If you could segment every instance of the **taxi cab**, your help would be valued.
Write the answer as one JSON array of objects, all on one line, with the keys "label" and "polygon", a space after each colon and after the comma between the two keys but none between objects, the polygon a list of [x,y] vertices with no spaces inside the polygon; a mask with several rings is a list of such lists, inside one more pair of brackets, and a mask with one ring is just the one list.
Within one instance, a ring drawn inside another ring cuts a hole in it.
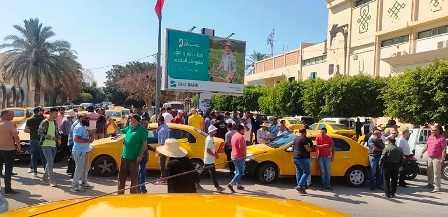
[{"label": "taxi cab", "polygon": [[105,111],[105,113],[106,117],[114,119],[116,121],[117,125],[121,127],[123,125],[127,122],[127,116],[129,116],[130,112],[130,110],[123,107],[112,107],[114,108]]},{"label": "taxi cab", "polygon": [[44,216],[67,216],[74,217],[97,216],[120,217],[126,216],[139,217],[157,216],[158,217],[176,217],[180,216],[187,217],[207,216],[222,217],[284,217],[303,216],[305,212],[307,217],[336,217],[349,216],[334,210],[319,207],[315,205],[297,200],[279,199],[252,196],[232,195],[194,194],[140,194],[138,195],[131,195],[109,196],[94,198],[87,197],[42,204],[9,212],[4,214],[5,217]]},{"label": "taxi cab", "polygon": [[[247,147],[247,153],[246,166],[248,174],[256,178],[263,183],[272,183],[280,176],[295,176],[296,169],[293,159],[293,151],[292,146],[295,135],[291,133],[276,138],[267,144],[259,144]],[[334,160],[331,167],[331,175],[338,177],[345,177],[347,183],[355,187],[363,185],[367,178],[368,156],[368,151],[367,149],[351,139],[337,134],[327,134],[333,139],[334,143],[335,153]],[[316,152],[311,152],[311,174],[315,176],[319,175],[319,169]],[[308,137],[314,140],[317,134],[310,133]]]},{"label": "taxi cab", "polygon": [[[122,136],[120,137],[112,137],[96,140],[91,144],[92,148],[91,152],[89,154],[89,165],[91,165],[92,173],[98,176],[112,176],[116,174],[121,161],[121,155],[124,139]],[[207,134],[199,130],[187,125],[175,124],[167,124],[171,131],[170,137],[173,138],[178,139],[180,146],[184,148],[188,151],[188,155],[192,160],[194,164],[203,165],[204,146]],[[224,164],[226,157],[223,151],[224,141],[219,138],[215,138],[215,150],[221,150],[218,156],[216,163],[216,168],[223,168],[227,165]],[[158,142],[156,130],[158,126],[154,124],[149,124],[147,141],[149,146],[156,147]],[[152,170],[157,170],[160,168],[159,163],[159,155],[152,151],[149,151],[149,159],[145,168]]]},{"label": "taxi cab", "polygon": [[320,122],[318,123],[312,124],[309,128],[308,132],[316,134],[319,133],[320,129],[324,128],[325,127],[326,128],[328,133],[333,134],[337,134],[342,135],[347,137],[352,138],[356,135],[356,132],[355,131],[351,129],[347,129],[347,128],[345,125],[336,123],[328,122]]},{"label": "taxi cab", "polygon": [[292,131],[301,129],[305,127],[305,125],[301,122],[300,118],[294,117],[285,117],[281,119],[278,120],[281,121],[285,121],[285,124],[288,129]]},{"label": "taxi cab", "polygon": [[12,121],[12,122],[16,124],[20,124],[24,122],[30,117],[31,117],[32,113],[29,112],[29,109],[25,108],[13,107],[15,108],[6,108],[5,110],[13,111],[14,113],[14,117]]}]

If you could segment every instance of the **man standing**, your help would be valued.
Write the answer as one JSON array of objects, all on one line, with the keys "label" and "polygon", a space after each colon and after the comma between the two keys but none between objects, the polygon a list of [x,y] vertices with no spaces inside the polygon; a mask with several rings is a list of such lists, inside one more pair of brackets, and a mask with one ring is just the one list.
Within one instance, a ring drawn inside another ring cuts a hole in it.
[{"label": "man standing", "polygon": [[443,130],[440,125],[436,125],[431,127],[431,134],[428,138],[427,143],[421,154],[420,158],[422,158],[423,154],[427,152],[428,158],[428,166],[427,170],[428,182],[427,188],[433,188],[433,192],[439,192],[441,189],[441,168],[443,161],[445,157],[447,145],[446,139],[443,135]]},{"label": "man standing", "polygon": [[279,132],[278,120],[275,116],[272,121],[272,122],[271,126],[269,130],[272,136],[273,135],[275,138]]},{"label": "man standing", "polygon": [[388,137],[388,143],[384,149],[380,158],[380,165],[384,172],[384,176],[385,196],[389,198],[395,197],[397,186],[399,170],[402,160],[403,156],[401,151],[396,145],[396,141],[394,137]]},{"label": "man standing", "polygon": [[[169,138],[171,132],[170,131],[164,120],[163,116],[161,116],[159,117],[158,126],[159,124],[157,132],[158,136],[158,144],[159,146],[163,146],[165,144],[165,140]],[[159,163],[161,172],[161,176],[162,178],[166,177],[166,160],[167,160],[166,156],[160,153],[159,154]],[[164,180],[163,183],[166,183]]]},{"label": "man standing", "polygon": [[246,142],[244,137],[245,127],[242,125],[238,125],[237,130],[232,137],[231,141],[232,149],[231,156],[233,164],[235,168],[235,173],[233,178],[227,186],[232,193],[236,193],[233,187],[236,183],[238,191],[239,190],[244,190],[244,188],[241,184],[241,179],[244,174],[245,170],[246,147]]},{"label": "man standing", "polygon": [[[70,129],[68,137],[68,147],[70,151],[70,153],[72,153],[73,148],[74,144],[74,140],[73,136],[74,128],[80,123],[80,119],[81,115],[78,114],[72,125],[71,124]],[[72,154],[70,154],[70,156],[68,160],[68,163],[66,173],[72,176],[70,177],[73,178],[75,169],[75,162]],[[88,130],[88,125],[87,128]],[[90,125],[90,122],[89,123]]]},{"label": "man standing", "polygon": [[369,181],[371,190],[375,190],[375,188],[383,189],[382,184],[383,186],[383,177],[382,172],[379,166],[380,159],[384,148],[384,145],[382,137],[381,132],[379,129],[375,129],[373,133],[369,139],[367,143],[369,151],[368,150],[369,155],[370,173]]},{"label": "man standing", "polygon": [[204,124],[204,120],[203,120],[202,116],[198,115],[198,114],[197,110],[193,108],[191,112],[191,114],[188,118],[188,125],[198,129],[203,129]]},{"label": "man standing", "polygon": [[124,140],[124,144],[121,157],[121,162],[120,169],[119,173],[118,194],[124,194],[124,190],[127,178],[131,178],[131,188],[130,190],[131,194],[139,193],[138,182],[138,163],[143,159],[143,155],[147,148],[147,138],[148,134],[146,129],[140,124],[140,116],[135,114],[131,116],[130,125],[122,130],[122,132],[125,136]]},{"label": "man standing", "polygon": [[[138,177],[139,191],[141,193],[147,193],[146,184],[145,186],[146,178],[146,165],[148,161],[149,156],[148,151],[149,146],[148,145],[144,152],[141,160],[139,163]],[[149,117],[148,117],[144,115],[143,114],[141,122],[141,126],[147,131],[147,129],[149,122]]]},{"label": "man standing", "polygon": [[70,133],[71,125],[73,124],[74,120],[73,120],[75,115],[77,115],[72,111],[71,111],[67,113],[65,118],[63,120],[59,129],[59,130],[61,137],[61,147],[63,151],[64,155],[64,157],[67,156],[67,157],[71,155],[71,150],[69,149],[68,138]]},{"label": "man standing", "polygon": [[355,123],[355,126],[356,138],[359,138],[362,134],[362,123],[361,123],[359,118],[358,117]]},{"label": "man standing", "polygon": [[72,185],[71,192],[77,192],[84,191],[84,189],[92,187],[87,183],[87,174],[88,170],[87,161],[87,155],[90,150],[90,145],[88,144],[94,140],[89,134],[88,128],[89,122],[89,118],[85,116],[80,116],[80,123],[75,126],[73,132],[73,137],[74,145],[72,149],[72,156],[74,160],[75,164],[75,169],[73,175]]},{"label": "man standing", "polygon": [[43,111],[41,108],[37,107],[33,110],[34,114],[33,117],[29,119],[26,121],[25,132],[30,134],[30,139],[31,159],[31,163],[30,172],[32,172],[36,178],[37,176],[37,166],[39,159],[41,160],[43,165],[45,165],[45,159],[42,153],[42,151],[39,142],[40,144],[40,138],[38,134],[38,129],[41,122],[45,119],[43,115]]},{"label": "man standing", "polygon": [[236,132],[235,126],[233,120],[232,121],[228,121],[227,126],[228,131],[225,135],[224,146],[225,144],[224,149],[226,156],[228,164],[229,170],[230,170],[230,174],[231,176],[234,172],[234,167],[232,162],[231,161],[231,155],[232,149],[231,140],[233,136]]},{"label": "man standing", "polygon": [[400,168],[399,186],[403,187],[407,187],[407,183],[405,181],[405,176],[407,172],[406,169],[406,162],[409,157],[410,159],[411,154],[410,147],[408,142],[410,135],[409,129],[406,128],[402,130],[401,135],[398,141],[397,140],[398,149],[399,147],[402,152],[403,156],[403,162]]},{"label": "man standing", "polygon": [[107,121],[105,115],[105,111],[101,109],[99,109],[97,110],[98,116],[96,122],[96,138],[94,139],[101,139],[105,137],[106,133],[106,127]]},{"label": "man standing", "polygon": [[218,192],[220,192],[224,190],[218,183],[216,178],[216,174],[215,163],[217,156],[218,153],[215,150],[214,137],[218,130],[219,129],[212,125],[210,125],[208,129],[209,135],[206,137],[204,155],[204,166],[208,171],[214,185]]},{"label": "man standing", "polygon": [[172,123],[180,124],[184,124],[184,112],[181,110],[180,109],[177,113],[176,117],[172,120]]},{"label": "man standing", "polygon": [[294,154],[294,160],[296,168],[296,179],[297,185],[296,189],[299,193],[303,194],[307,194],[305,189],[307,188],[307,181],[310,174],[310,152],[313,144],[311,140],[306,137],[306,130],[307,129],[303,128],[298,131],[300,135],[295,138],[293,146]]},{"label": "man standing", "polygon": [[256,135],[256,140],[258,143],[259,144],[264,144],[268,143],[272,136],[268,130],[268,124],[266,123],[262,123],[264,124],[261,124],[259,129],[257,130]]},{"label": "man standing", "polygon": [[225,122],[224,117],[222,114],[217,114],[217,118],[216,122],[213,124],[217,129],[217,133],[216,131],[215,135],[217,138],[225,139],[225,135],[227,132],[227,126]]},{"label": "man standing", "polygon": [[165,121],[165,123],[171,123],[174,118],[173,117],[171,113],[172,112],[170,107],[169,106],[163,114],[162,112],[162,115]]},{"label": "man standing", "polygon": [[49,117],[43,121],[41,123],[38,130],[41,141],[41,145],[42,151],[46,161],[45,172],[43,177],[43,181],[50,184],[52,187],[56,187],[57,185],[54,178],[53,168],[54,166],[54,160],[56,153],[56,148],[57,144],[60,140],[57,126],[56,119],[58,111],[55,107],[50,109]]},{"label": "man standing", "polygon": [[0,115],[1,116],[0,125],[0,159],[5,165],[4,181],[5,185],[5,194],[14,194],[18,193],[11,188],[11,179],[13,167],[13,162],[16,151],[20,151],[18,132],[15,125],[12,121],[14,116],[14,112],[6,110],[3,110]]},{"label": "man standing", "polygon": [[316,145],[318,153],[318,158],[320,170],[322,184],[324,189],[331,190],[331,185],[330,181],[331,179],[331,163],[334,159],[334,147],[333,149],[334,144],[333,139],[327,135],[327,129],[323,127],[320,131],[320,135],[316,137]]}]

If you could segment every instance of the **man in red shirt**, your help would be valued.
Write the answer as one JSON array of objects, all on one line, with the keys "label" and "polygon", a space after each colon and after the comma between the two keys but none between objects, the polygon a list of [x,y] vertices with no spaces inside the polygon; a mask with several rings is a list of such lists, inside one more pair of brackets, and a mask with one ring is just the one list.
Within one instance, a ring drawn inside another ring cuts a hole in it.
[{"label": "man in red shirt", "polygon": [[235,132],[231,139],[231,144],[232,148],[231,153],[231,157],[233,164],[235,168],[234,176],[230,183],[227,185],[233,194],[234,192],[233,185],[237,184],[237,189],[240,190],[244,190],[244,188],[241,184],[241,178],[244,174],[245,170],[246,146],[246,142],[244,136],[245,129],[243,125],[239,125],[235,128],[237,128],[237,132]]},{"label": "man in red shirt", "polygon": [[323,188],[328,189],[326,190],[331,190],[331,185],[330,181],[331,175],[330,170],[331,172],[331,161],[333,161],[334,157],[334,147],[333,149],[334,144],[333,139],[327,135],[327,130],[326,128],[322,128],[319,136],[317,136],[315,141],[318,155],[319,166],[320,168],[321,180]]}]

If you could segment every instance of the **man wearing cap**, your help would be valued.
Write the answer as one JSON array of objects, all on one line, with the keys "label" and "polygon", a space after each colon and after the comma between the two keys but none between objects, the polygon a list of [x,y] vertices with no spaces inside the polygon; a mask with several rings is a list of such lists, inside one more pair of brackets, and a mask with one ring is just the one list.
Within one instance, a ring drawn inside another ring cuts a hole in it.
[{"label": "man wearing cap", "polygon": [[269,142],[269,141],[272,137],[269,131],[268,130],[269,125],[265,122],[261,124],[259,129],[257,130],[256,135],[257,140],[258,144],[265,144]]},{"label": "man wearing cap", "polygon": [[130,125],[123,129],[122,128],[122,133],[124,136],[124,145],[122,150],[120,170],[119,175],[118,190],[119,190],[118,194],[124,194],[125,185],[127,178],[131,178],[131,188],[130,190],[131,194],[139,193],[138,182],[138,163],[143,159],[143,155],[147,148],[147,139],[148,135],[147,131],[140,123],[140,116],[135,114],[131,116]]},{"label": "man wearing cap", "polygon": [[60,128],[59,126],[59,130],[61,137],[61,143],[63,150],[64,154],[68,155],[66,156],[70,155],[71,150],[69,150],[68,141],[68,139],[70,132],[71,127],[74,121],[75,113],[76,112],[70,111],[65,114],[65,117],[62,122]]},{"label": "man wearing cap", "polygon": [[32,172],[36,178],[37,174],[37,166],[39,158],[42,162],[44,166],[45,164],[45,159],[43,156],[41,148],[39,142],[40,138],[38,134],[38,129],[41,122],[45,119],[43,115],[43,111],[41,108],[37,107],[33,110],[34,114],[33,117],[29,119],[26,121],[25,132],[30,134],[30,140],[31,158],[31,162],[30,172]]},{"label": "man wearing cap", "polygon": [[213,125],[210,125],[208,129],[209,135],[206,137],[204,155],[204,166],[208,171],[214,185],[216,189],[220,192],[224,190],[218,183],[216,177],[216,175],[215,162],[218,154],[215,149],[214,138],[218,130],[218,128]]}]

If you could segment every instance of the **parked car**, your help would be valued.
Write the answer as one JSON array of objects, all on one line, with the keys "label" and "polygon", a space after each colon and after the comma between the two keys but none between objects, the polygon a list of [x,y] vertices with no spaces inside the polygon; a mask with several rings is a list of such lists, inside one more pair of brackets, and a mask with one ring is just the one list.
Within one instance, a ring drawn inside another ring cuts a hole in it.
[{"label": "parked car", "polygon": [[20,124],[24,122],[30,117],[31,117],[32,113],[31,111],[31,114],[28,108],[12,107],[14,108],[7,108],[4,110],[9,110],[14,112],[14,117],[12,121],[12,122],[16,124]]},{"label": "parked car", "polygon": [[218,194],[132,194],[130,195],[121,195],[97,197],[93,200],[89,197],[57,201],[14,210],[4,214],[5,217],[42,216],[61,216],[80,217],[104,215],[109,217],[136,216],[176,217],[183,216],[224,216],[228,217],[271,216],[278,216],[281,209],[281,216],[297,216],[304,212],[309,217],[342,217],[349,216],[333,210],[319,207],[309,203],[296,200],[278,199],[254,196]]},{"label": "parked car", "polygon": [[[124,138],[122,137],[111,137],[97,140],[92,143],[92,149],[89,155],[90,164],[93,174],[99,176],[111,176],[117,173],[121,160],[121,154]],[[177,139],[182,147],[183,147],[188,151],[188,155],[195,164],[203,165],[203,159],[206,134],[200,130],[187,125],[175,124],[168,124],[168,126],[171,130],[171,137]],[[215,138],[214,142],[215,144],[216,150],[221,150],[216,163],[218,168],[223,168],[226,166],[224,163],[226,159],[223,149],[224,141],[219,138]],[[156,130],[158,126],[154,123],[149,124],[147,141],[149,145],[156,147],[158,142]],[[159,158],[157,154],[151,151],[149,153],[149,160],[146,167],[151,170],[157,170],[160,168],[159,163]]]},{"label": "parked car", "polygon": [[[249,146],[247,150],[248,158],[246,162],[247,173],[251,176],[257,178],[260,182],[268,184],[274,182],[279,176],[295,176],[296,169],[293,159],[293,153],[292,146],[295,135],[291,133],[287,135],[278,137],[268,144],[260,144]],[[335,153],[334,160],[331,167],[331,172],[332,176],[345,177],[347,183],[355,187],[363,185],[367,178],[367,168],[369,164],[368,159],[368,151],[367,149],[351,139],[337,134],[327,134],[334,139],[335,149]],[[311,158],[311,174],[314,176],[319,175],[319,169],[315,151]],[[310,139],[315,139],[316,134],[310,134]]]},{"label": "parked car", "polygon": [[[426,143],[428,138],[431,133],[431,129],[429,128],[414,128],[410,129],[411,134],[409,140],[409,145],[411,149],[415,154],[415,156],[420,167],[426,169],[427,167],[427,155],[425,154],[421,157],[420,157],[424,147],[426,146]],[[442,178],[446,180],[448,180],[448,149],[446,154],[444,162],[442,165]]]},{"label": "parked car", "polygon": [[355,125],[356,119],[352,118],[344,118],[330,117],[328,118],[324,118],[319,121],[320,122],[325,122],[329,123],[342,124],[347,129],[355,129]]},{"label": "parked car", "polygon": [[285,124],[288,129],[292,131],[297,130],[304,128],[305,128],[305,125],[301,122],[300,118],[292,117],[285,117],[280,119],[279,118],[279,122],[281,121],[285,121]]},{"label": "parked car", "polygon": [[324,128],[325,127],[326,128],[328,133],[342,135],[347,137],[352,138],[356,135],[356,133],[353,129],[349,129],[344,125],[336,123],[330,122],[321,122],[313,124],[309,127],[309,132],[312,133],[316,134],[319,133],[320,129]]}]

